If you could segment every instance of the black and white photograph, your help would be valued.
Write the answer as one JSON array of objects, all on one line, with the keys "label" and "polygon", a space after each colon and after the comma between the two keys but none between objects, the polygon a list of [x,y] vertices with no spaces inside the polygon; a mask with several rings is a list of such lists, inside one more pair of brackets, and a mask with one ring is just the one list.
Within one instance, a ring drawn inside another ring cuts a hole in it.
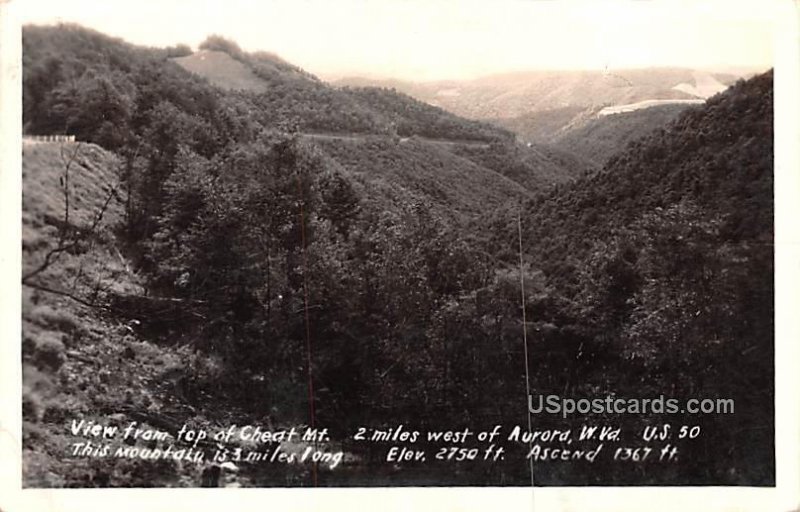
[{"label": "black and white photograph", "polygon": [[[795,2],[500,0],[494,2],[393,0],[137,1],[6,1],[16,18],[17,78],[19,119],[4,109],[5,153],[13,153],[20,190],[12,191],[19,210],[2,219],[20,230],[7,243],[19,264],[3,293],[15,308],[14,361],[20,394],[7,401],[21,420],[17,470],[22,490],[182,488],[308,488],[371,488],[512,489],[685,488],[776,490],[782,456],[798,462],[797,443],[779,444],[780,435],[798,436],[795,416],[782,421],[777,365],[789,363],[798,341],[776,331],[777,288],[800,285],[776,273],[776,252],[799,242],[776,234],[777,169],[794,176],[799,169],[776,164],[780,105],[779,13],[799,17]],[[692,506],[718,510],[700,498]]]}]

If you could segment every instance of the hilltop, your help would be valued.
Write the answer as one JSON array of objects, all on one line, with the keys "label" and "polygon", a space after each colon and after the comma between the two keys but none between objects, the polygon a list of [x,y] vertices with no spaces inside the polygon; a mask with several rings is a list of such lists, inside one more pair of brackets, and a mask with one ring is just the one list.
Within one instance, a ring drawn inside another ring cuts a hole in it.
[{"label": "hilltop", "polygon": [[175,62],[188,71],[204,77],[211,83],[222,88],[233,90],[245,90],[259,92],[267,91],[268,84],[257,76],[251,69],[241,62],[234,59],[223,51],[202,50],[190,55],[173,59]]}]

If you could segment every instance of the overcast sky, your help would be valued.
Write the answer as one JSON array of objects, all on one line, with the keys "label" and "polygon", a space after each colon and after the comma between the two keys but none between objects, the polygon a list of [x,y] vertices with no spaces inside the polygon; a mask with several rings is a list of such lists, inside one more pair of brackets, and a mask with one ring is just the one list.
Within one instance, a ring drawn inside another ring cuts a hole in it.
[{"label": "overcast sky", "polygon": [[611,69],[658,66],[674,66],[704,68],[751,67],[766,69],[772,65],[772,21],[776,0],[306,0],[136,0],[132,1],[62,0],[17,0],[22,23],[75,22],[141,45],[162,46],[184,43],[194,47],[212,32],[233,39],[245,50],[269,50],[313,73],[329,78],[347,75],[394,77],[414,80],[461,79],[508,71],[536,69]]}]

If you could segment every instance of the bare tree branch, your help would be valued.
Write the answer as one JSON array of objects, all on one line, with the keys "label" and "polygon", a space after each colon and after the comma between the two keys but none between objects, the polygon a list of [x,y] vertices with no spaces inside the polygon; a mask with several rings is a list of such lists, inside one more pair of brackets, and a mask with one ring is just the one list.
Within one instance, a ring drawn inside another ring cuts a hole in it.
[{"label": "bare tree branch", "polygon": [[78,154],[80,144],[76,144],[76,148],[67,159],[64,155],[63,145],[61,153],[64,164],[64,175],[62,179],[64,191],[64,201],[65,207],[64,222],[61,228],[56,247],[48,251],[40,265],[22,276],[22,282],[24,283],[47,269],[58,260],[61,255],[74,249],[82,242],[90,238],[95,232],[102,220],[113,198],[118,197],[117,186],[112,186],[101,207],[96,213],[89,228],[82,230],[81,234],[70,235],[69,222],[70,199],[69,182],[69,171]]},{"label": "bare tree branch", "polygon": [[22,284],[31,288],[45,292],[66,297],[86,306],[97,309],[107,309],[107,306],[100,304],[90,302],[72,293],[65,291],[56,289],[37,283],[28,281],[24,281]]}]

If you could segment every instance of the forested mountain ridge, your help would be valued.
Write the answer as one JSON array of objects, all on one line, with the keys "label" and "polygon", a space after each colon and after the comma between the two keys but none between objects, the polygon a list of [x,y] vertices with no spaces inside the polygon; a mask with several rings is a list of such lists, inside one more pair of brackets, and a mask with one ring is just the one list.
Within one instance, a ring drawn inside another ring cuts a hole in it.
[{"label": "forested mountain ridge", "polygon": [[[626,151],[610,158],[601,171],[538,196],[528,202],[521,213],[523,249],[526,264],[543,272],[549,293],[531,305],[530,317],[557,325],[566,339],[572,338],[596,371],[595,379],[582,373],[583,384],[616,381],[615,389],[625,389],[635,382],[639,392],[735,397],[736,417],[704,418],[708,427],[727,432],[718,442],[744,443],[770,453],[772,440],[774,320],[773,213],[773,71],[742,81],[709,100],[704,107],[687,110],[668,126],[630,144]],[[498,248],[510,264],[518,257],[516,212],[508,212],[505,220],[492,223],[490,247]],[[746,454],[738,453],[737,474],[747,474]],[[607,354],[616,354],[615,370],[605,366]],[[697,475],[708,475],[711,470],[698,462]]]},{"label": "forested mountain ridge", "polygon": [[[456,168],[464,157],[485,170],[487,176],[505,170],[483,165],[487,152],[490,158],[515,161],[515,170],[510,177],[520,185],[518,193],[541,189],[573,178],[592,166],[583,161],[516,145],[510,132],[482,123],[466,120],[393,91],[372,88],[335,90],[307,73],[271,55],[247,54],[232,42],[213,36],[203,43],[201,52],[193,56],[188,48],[143,49],[80,27],[66,25],[57,27],[26,27],[23,36],[24,54],[25,132],[35,134],[71,133],[80,140],[96,142],[109,149],[126,151],[141,160],[153,149],[145,143],[154,129],[174,131],[173,143],[188,145],[202,156],[219,155],[233,143],[251,141],[259,132],[270,131],[304,134],[339,135],[343,138],[385,137],[397,144],[412,136],[438,143],[456,151],[460,144],[484,146],[473,159],[474,151],[452,158],[445,164]],[[187,73],[177,63],[185,63],[189,59],[212,61]],[[235,76],[221,75],[219,69],[230,71],[233,65],[238,72]],[[253,84],[253,89],[231,87],[230,83]],[[172,118],[176,119],[172,127],[154,128]],[[401,169],[405,164],[401,155],[394,165]],[[403,187],[407,184],[400,182],[391,185]],[[218,83],[222,76],[230,82]]]},{"label": "forested mountain ridge", "polygon": [[[508,139],[510,134],[501,129],[474,121],[465,120],[405,96],[375,89],[359,89],[347,92],[337,91],[296,67],[242,52],[235,43],[211,36],[203,45],[198,59],[212,56],[216,66],[233,63],[252,73],[251,80],[264,82],[263,88],[248,95],[223,94],[182,72],[180,64],[190,57],[185,47],[162,49],[141,48],[77,26],[62,25],[58,27],[26,27],[23,36],[26,96],[39,101],[27,104],[25,115],[27,130],[32,133],[64,131],[67,127],[81,139],[90,135],[72,110],[82,101],[91,108],[90,96],[97,96],[98,87],[116,109],[105,112],[107,122],[120,124],[120,130],[128,128],[130,111],[145,108],[146,91],[138,89],[158,79],[171,84],[173,92],[165,97],[192,115],[199,114],[202,100],[211,108],[209,96],[228,105],[239,103],[256,109],[252,119],[264,127],[309,131],[348,132],[382,134],[393,132],[405,136],[417,134],[446,139],[490,141]],[[196,77],[211,73],[210,67],[192,69]],[[211,82],[230,90],[216,75],[209,75]]]},{"label": "forested mountain ridge", "polygon": [[[262,120],[266,126],[312,132],[382,134],[406,136],[418,135],[433,138],[472,141],[506,140],[512,137],[510,133],[488,124],[467,120],[389,89],[363,88],[336,90],[321,82],[315,77],[274,57],[270,58],[244,52],[233,42],[212,36],[202,44],[200,53],[179,58],[173,60],[190,71],[225,89],[256,92],[261,110],[271,115]],[[242,69],[236,69],[233,64],[239,64]]]},{"label": "forested mountain ridge", "polygon": [[[666,209],[680,202],[696,202],[712,215],[724,216],[720,234],[732,240],[770,241],[772,232],[772,71],[745,82],[741,81],[724,93],[710,99],[705,107],[684,112],[672,123],[632,143],[627,150],[610,158],[601,170],[583,179],[539,196],[528,211],[537,221],[529,223],[530,235],[537,240],[563,221],[571,223],[566,231],[574,234],[625,226],[642,214],[660,208]],[[580,220],[570,215],[576,211],[582,212]],[[575,236],[572,240],[582,240],[584,236]],[[569,246],[573,255],[577,247]]]},{"label": "forested mountain ridge", "polygon": [[[691,102],[699,102],[725,89],[737,79],[738,75],[679,68],[653,68],[645,69],[590,71],[548,71],[509,73],[470,80],[414,83],[395,80],[374,80],[354,78],[339,79],[331,82],[341,87],[364,85],[391,87],[417,98],[468,118],[479,119],[513,132],[521,142],[537,145],[552,145],[601,166],[607,157],[624,149],[627,143],[651,130],[662,128]],[[664,104],[609,116],[603,111],[625,105],[645,106],[648,102]]]}]

